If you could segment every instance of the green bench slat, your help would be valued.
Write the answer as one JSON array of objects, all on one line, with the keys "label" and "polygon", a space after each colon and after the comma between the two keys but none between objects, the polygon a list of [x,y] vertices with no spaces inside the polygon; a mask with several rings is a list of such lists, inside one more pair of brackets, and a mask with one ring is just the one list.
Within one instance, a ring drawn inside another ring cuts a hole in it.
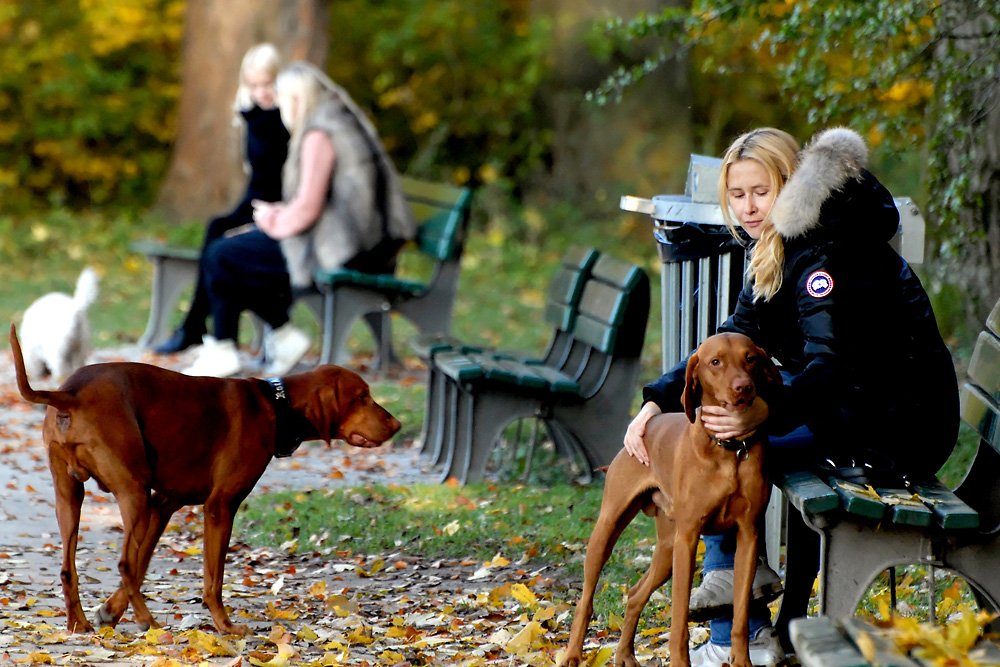
[{"label": "green bench slat", "polygon": [[779,476],[775,481],[791,504],[800,511],[810,514],[820,514],[840,508],[840,498],[828,485],[811,472],[803,471],[797,471]]},{"label": "green bench slat", "polygon": [[932,510],[918,499],[913,497],[913,493],[904,488],[875,488],[886,508],[886,518],[895,524],[922,527],[930,526],[934,518]]},{"label": "green bench slat", "polygon": [[1000,337],[1000,300],[997,301],[987,319],[986,324],[989,330]]},{"label": "green bench slat", "polygon": [[442,353],[436,356],[434,362],[437,368],[448,377],[459,382],[466,382],[483,377],[484,373],[483,367],[463,353],[454,351]]},{"label": "green bench slat", "polygon": [[175,259],[187,260],[197,262],[200,256],[200,249],[194,248],[170,246],[156,241],[143,240],[130,243],[130,248],[133,252],[145,255],[151,257],[165,257]]},{"label": "green bench slat", "polygon": [[949,530],[970,529],[977,528],[980,522],[978,513],[955,495],[942,483],[936,479],[931,480],[923,480],[913,485],[913,491],[929,501],[928,507],[938,526]]},{"label": "green bench slat", "polygon": [[1000,452],[1000,410],[995,401],[976,385],[965,384],[960,394],[960,413],[963,420],[978,432],[982,440]]},{"label": "green bench slat", "polygon": [[635,288],[641,278],[642,270],[636,266],[610,255],[602,255],[594,265],[591,272],[594,277],[609,284],[617,287],[621,290],[629,292]]},{"label": "green bench slat", "polygon": [[830,618],[824,616],[796,618],[790,622],[789,629],[790,638],[795,647],[798,660],[803,667],[871,667],[868,662],[852,642],[839,632]]},{"label": "green bench slat", "polygon": [[979,335],[969,366],[968,372],[969,378],[995,400],[1000,400],[1000,340],[990,332],[982,331]]},{"label": "green bench slat", "polygon": [[840,498],[842,508],[850,514],[867,518],[881,520],[885,513],[885,507],[882,502],[874,499],[866,494],[866,489],[832,476],[827,478],[827,482]]}]

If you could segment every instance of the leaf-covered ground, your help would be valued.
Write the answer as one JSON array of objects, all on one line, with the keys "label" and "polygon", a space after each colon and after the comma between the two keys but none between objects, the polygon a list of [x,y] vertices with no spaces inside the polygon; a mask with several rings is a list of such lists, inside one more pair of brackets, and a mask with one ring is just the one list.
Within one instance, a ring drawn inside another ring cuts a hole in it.
[{"label": "leaf-covered ground", "polygon": [[[255,548],[234,539],[226,570],[224,599],[235,621],[251,625],[252,635],[241,638],[218,635],[202,602],[201,508],[187,508],[178,513],[158,546],[143,591],[162,629],[140,630],[129,611],[116,629],[102,629],[92,634],[67,634],[60,579],[62,548],[55,517],[52,488],[40,434],[43,411],[22,401],[15,391],[10,364],[0,365],[0,667],[37,664],[186,666],[191,665],[462,665],[553,665],[566,642],[580,581],[565,568],[542,564],[522,545],[512,540],[489,556],[450,557],[418,555],[405,545],[379,553],[335,547],[314,551],[308,539],[291,539],[269,548]],[[309,444],[293,458],[272,462],[253,496],[279,491],[393,485],[402,488],[424,482],[416,452],[404,438],[404,444],[371,450]],[[957,584],[944,584],[934,606],[940,625],[921,624],[916,617],[889,619],[888,594],[876,586],[865,603],[870,619],[882,627],[882,635],[932,666],[996,664],[975,646],[987,617],[968,604],[970,595]],[[113,499],[88,482],[77,561],[81,582],[81,596],[88,615],[117,587],[122,523]],[[653,600],[660,610],[645,614],[638,645],[639,660],[655,665],[668,661],[669,605],[660,591]],[[592,623],[586,646],[593,666],[608,664],[618,638],[619,614],[611,612]],[[908,574],[899,587],[899,615],[926,599],[925,585]],[[188,358],[155,359],[133,348],[98,350],[98,360],[129,358],[178,367]],[[707,639],[707,629],[698,626],[691,631],[694,645]],[[583,553],[578,536],[564,547]],[[637,578],[643,561],[638,556],[634,561]],[[438,528],[446,534],[453,527],[443,522]]]}]

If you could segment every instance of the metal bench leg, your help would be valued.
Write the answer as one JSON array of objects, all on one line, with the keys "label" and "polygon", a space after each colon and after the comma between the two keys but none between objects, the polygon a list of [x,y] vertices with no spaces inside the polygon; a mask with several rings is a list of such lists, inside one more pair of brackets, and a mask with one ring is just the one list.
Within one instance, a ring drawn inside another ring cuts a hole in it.
[{"label": "metal bench leg", "polygon": [[506,426],[516,419],[532,417],[538,407],[537,402],[520,396],[500,392],[494,393],[478,394],[462,391],[459,400],[469,405],[462,411],[465,416],[459,423],[458,452],[464,456],[456,457],[461,467],[457,469],[452,465],[453,473],[462,484],[482,481],[495,444]]},{"label": "metal bench leg", "polygon": [[444,450],[440,461],[442,465],[437,481],[444,484],[452,475],[452,471],[456,457],[456,451],[458,447],[459,424],[462,418],[459,396],[461,391],[456,382],[447,379],[445,385],[446,389],[445,393],[446,413],[447,417],[445,421],[443,438]]},{"label": "metal bench leg", "polygon": [[149,318],[146,329],[137,343],[142,347],[149,347],[161,341],[167,334],[168,323],[183,290],[193,284],[197,278],[198,272],[197,262],[163,257],[150,257],[154,267]]},{"label": "metal bench leg", "polygon": [[445,422],[447,415],[446,376],[442,373],[435,371],[433,365],[428,371],[427,391],[424,429],[423,427],[421,454],[434,464],[439,463],[443,446]]},{"label": "metal bench leg", "polygon": [[806,615],[812,590],[819,568],[820,544],[819,534],[807,526],[798,510],[789,507],[787,512],[786,533],[786,553],[784,591],[775,625],[784,647],[791,647],[788,624],[792,619]]}]

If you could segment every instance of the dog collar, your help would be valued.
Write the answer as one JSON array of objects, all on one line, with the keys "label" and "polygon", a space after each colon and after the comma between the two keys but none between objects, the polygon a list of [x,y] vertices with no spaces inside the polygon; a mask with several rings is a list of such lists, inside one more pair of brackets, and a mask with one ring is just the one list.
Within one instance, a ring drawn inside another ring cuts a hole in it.
[{"label": "dog collar", "polygon": [[264,380],[271,391],[270,397],[275,408],[276,422],[276,432],[274,457],[279,458],[289,457],[296,451],[303,441],[303,437],[295,429],[295,415],[283,381],[280,377],[271,377]]},{"label": "dog collar", "polygon": [[740,460],[744,460],[747,458],[749,449],[753,443],[749,438],[741,439],[732,438],[728,439],[722,440],[717,439],[717,444],[725,450],[736,452],[737,456]]}]

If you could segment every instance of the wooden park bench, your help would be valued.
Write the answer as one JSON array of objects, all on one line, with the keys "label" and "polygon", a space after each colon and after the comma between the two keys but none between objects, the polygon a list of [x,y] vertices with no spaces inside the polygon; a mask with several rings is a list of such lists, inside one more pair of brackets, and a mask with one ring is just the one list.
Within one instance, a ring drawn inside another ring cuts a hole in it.
[{"label": "wooden park bench", "polygon": [[[414,322],[420,331],[447,334],[450,330],[453,307],[468,224],[472,193],[469,189],[402,177],[403,188],[418,224],[417,236],[413,244],[414,254],[431,261],[427,279],[409,279],[390,274],[368,274],[350,270],[318,271],[314,277],[315,288],[296,295],[298,300],[303,301],[321,325],[323,336],[321,363],[332,363],[340,352],[352,325],[361,316],[376,314],[380,316],[381,328],[375,331],[380,361],[384,369],[392,355],[388,314],[397,312]],[[181,248],[154,241],[144,240],[131,243],[131,250],[146,256],[154,267],[150,313],[146,329],[139,342],[143,346],[155,345],[169,334],[169,320],[183,291],[193,284],[197,276],[200,250],[192,248]],[[409,243],[401,255],[401,263],[406,263]]]},{"label": "wooden park bench", "polygon": [[[776,480],[776,484],[807,526],[821,534],[819,612],[830,620],[821,624],[794,620],[803,610],[793,609],[779,611],[778,624],[790,623],[789,634],[801,662],[809,667],[836,667],[857,640],[857,619],[849,621],[870,584],[887,569],[893,582],[894,567],[913,563],[951,571],[966,581],[983,610],[1000,613],[1000,399],[1000,301],[997,301],[977,342],[960,398],[962,419],[980,435],[980,442],[970,468],[961,484],[952,493],[937,478],[915,479],[908,488],[864,488],[832,475],[824,479],[810,471],[799,471]],[[798,552],[791,515],[788,528],[785,599],[809,599],[802,586],[813,586],[812,572],[797,572]],[[995,633],[1000,629],[1000,621],[994,620],[987,629]]]},{"label": "wooden park bench", "polygon": [[[523,359],[516,355],[460,349],[435,355],[430,364],[442,385],[437,390],[438,410],[434,431],[433,460],[440,464],[440,481],[454,478],[463,484],[481,480],[494,447],[506,425],[521,417],[543,419],[559,449],[577,451],[594,468],[608,464],[620,448],[620,435],[627,425],[648,317],[650,293],[649,278],[642,269],[608,255],[599,255],[587,275],[585,255],[569,254],[550,290],[547,320],[554,325],[549,353],[537,359]],[[573,298],[579,289],[579,301],[574,309]]]}]

